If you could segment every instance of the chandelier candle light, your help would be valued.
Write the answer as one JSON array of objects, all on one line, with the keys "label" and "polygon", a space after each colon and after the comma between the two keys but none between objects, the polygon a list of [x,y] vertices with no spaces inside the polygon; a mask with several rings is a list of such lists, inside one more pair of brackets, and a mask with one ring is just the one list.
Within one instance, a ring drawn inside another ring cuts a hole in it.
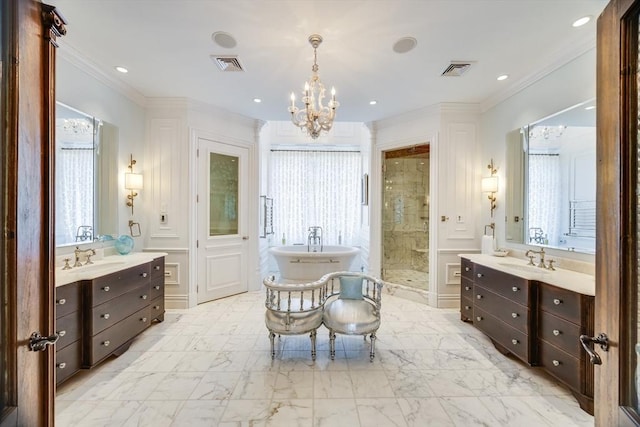
[{"label": "chandelier candle light", "polygon": [[317,139],[322,131],[328,132],[331,128],[335,117],[335,111],[339,105],[336,100],[334,87],[331,91],[331,98],[326,106],[322,104],[325,97],[325,88],[318,75],[317,52],[317,48],[323,40],[321,36],[317,34],[312,34],[308,39],[314,50],[314,63],[312,67],[312,75],[309,81],[305,83],[302,101],[304,104],[304,109],[298,109],[295,104],[295,94],[291,92],[291,104],[288,110],[291,114],[293,124],[302,129],[305,129],[312,139]]}]

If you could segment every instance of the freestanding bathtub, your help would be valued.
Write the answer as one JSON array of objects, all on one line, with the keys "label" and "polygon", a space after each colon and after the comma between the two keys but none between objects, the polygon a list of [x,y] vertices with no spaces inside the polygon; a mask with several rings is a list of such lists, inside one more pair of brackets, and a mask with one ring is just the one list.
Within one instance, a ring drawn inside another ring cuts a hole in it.
[{"label": "freestanding bathtub", "polygon": [[284,281],[308,282],[318,280],[325,274],[337,271],[347,271],[351,270],[353,262],[360,253],[360,249],[355,247],[343,246],[324,246],[322,252],[308,252],[308,247],[305,245],[294,245],[290,246],[283,246],[271,247],[269,251],[275,259],[280,273],[280,279]]}]

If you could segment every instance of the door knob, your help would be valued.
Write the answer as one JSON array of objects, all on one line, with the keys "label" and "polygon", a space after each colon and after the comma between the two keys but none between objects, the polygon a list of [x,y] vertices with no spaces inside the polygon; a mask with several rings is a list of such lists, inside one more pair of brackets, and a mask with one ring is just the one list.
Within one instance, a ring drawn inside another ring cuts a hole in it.
[{"label": "door knob", "polygon": [[56,343],[59,338],[59,334],[55,333],[50,336],[43,336],[38,332],[33,332],[29,340],[29,347],[31,351],[42,351],[46,350],[47,345],[52,345]]},{"label": "door knob", "polygon": [[580,335],[580,341],[585,351],[589,354],[591,363],[597,365],[603,364],[599,355],[590,347],[590,343],[599,344],[601,349],[604,351],[608,351],[609,345],[609,341],[607,336],[605,333],[601,333],[596,337],[590,337],[586,335]]}]

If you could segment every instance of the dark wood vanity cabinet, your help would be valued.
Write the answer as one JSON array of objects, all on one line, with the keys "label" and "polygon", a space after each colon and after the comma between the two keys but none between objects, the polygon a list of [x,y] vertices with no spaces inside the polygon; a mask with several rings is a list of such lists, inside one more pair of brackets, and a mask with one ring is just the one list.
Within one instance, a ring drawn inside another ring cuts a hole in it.
[{"label": "dark wood vanity cabinet", "polygon": [[56,288],[56,332],[59,338],[55,345],[56,351],[56,384],[60,384],[69,378],[81,368],[82,344],[81,337],[82,339],[81,327],[82,323],[81,300],[81,283],[77,282],[61,286]]},{"label": "dark wood vanity cabinet", "polygon": [[531,366],[539,366],[569,388],[585,411],[593,415],[594,369],[578,338],[582,334],[594,336],[594,297],[582,294],[537,281],[532,281],[484,266],[462,257],[462,275],[460,304],[461,320],[470,322],[488,336],[496,348],[504,354],[511,354]]},{"label": "dark wood vanity cabinet", "polygon": [[56,360],[57,384],[61,383],[82,368],[91,368],[113,354],[118,355],[126,351],[135,337],[151,325],[152,321],[164,321],[164,257],[158,257],[149,262],[93,279],[60,286],[56,288],[56,330],[60,337],[56,345]]},{"label": "dark wood vanity cabinet", "polygon": [[85,299],[84,304],[86,317],[83,367],[90,368],[113,354],[118,355],[127,350],[133,338],[150,326],[152,320],[162,321],[164,313],[164,256],[147,263],[94,279],[85,286]]},{"label": "dark wood vanity cabinet", "polygon": [[566,385],[572,392],[579,402],[581,407],[593,414],[594,370],[587,354],[582,347],[579,340],[580,335],[594,336],[594,297],[576,293],[544,283],[539,283],[539,296],[538,307],[540,311],[537,330],[539,346],[539,363],[547,372]]}]

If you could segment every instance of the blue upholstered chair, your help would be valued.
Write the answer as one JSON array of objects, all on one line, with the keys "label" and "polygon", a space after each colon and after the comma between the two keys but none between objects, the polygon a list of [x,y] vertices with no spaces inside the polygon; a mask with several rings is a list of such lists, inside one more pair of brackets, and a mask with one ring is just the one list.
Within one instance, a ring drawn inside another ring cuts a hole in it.
[{"label": "blue upholstered chair", "polygon": [[350,335],[364,335],[365,341],[368,334],[370,338],[370,360],[373,361],[375,354],[375,346],[376,334],[381,322],[380,313],[383,281],[374,277],[362,273],[350,272],[335,272],[323,277],[329,279],[327,285],[328,294],[324,303],[323,323],[329,330],[331,360],[335,360],[335,333]]}]

